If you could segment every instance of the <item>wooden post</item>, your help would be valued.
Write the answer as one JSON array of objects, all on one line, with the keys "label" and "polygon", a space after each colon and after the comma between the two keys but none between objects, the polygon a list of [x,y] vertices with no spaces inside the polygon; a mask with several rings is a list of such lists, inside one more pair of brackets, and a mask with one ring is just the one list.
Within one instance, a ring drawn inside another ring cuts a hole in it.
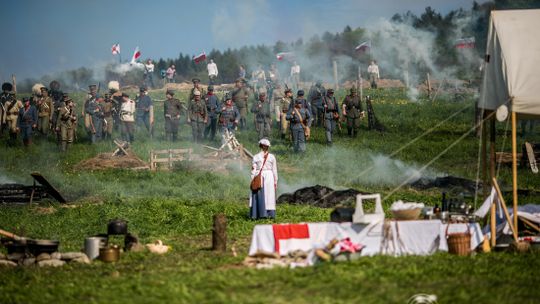
[{"label": "wooden post", "polygon": [[172,151],[170,148],[168,151],[168,162],[169,170],[172,170]]},{"label": "wooden post", "polygon": [[427,73],[427,91],[428,99],[431,99],[431,88],[430,75],[431,74]]},{"label": "wooden post", "polygon": [[[339,88],[338,79],[337,62],[336,60],[333,60],[333,70],[335,86],[335,87],[336,92]],[[337,95],[337,92],[336,93]]]},{"label": "wooden post", "polygon": [[212,250],[225,252],[226,250],[227,237],[226,236],[226,227],[227,223],[226,216],[222,213],[214,215],[213,219],[212,240]]},{"label": "wooden post", "polygon": [[512,110],[511,116],[512,122],[512,169],[513,191],[513,223],[517,230],[517,225],[518,217],[517,213],[518,199],[518,194],[517,189],[518,191],[517,170],[517,137],[516,122],[517,118],[516,116],[516,112]]},{"label": "wooden post", "polygon": [[[496,133],[495,117],[493,115],[490,120],[490,155],[489,160],[490,158],[490,176],[492,181],[496,174],[495,171],[496,157],[495,153]],[[491,242],[491,246],[494,247],[496,244],[496,204],[492,200],[491,204],[490,215]],[[487,185],[489,184],[493,185],[493,182],[489,183],[489,182],[485,184],[484,193],[488,194],[487,193]],[[487,127],[487,124],[484,125]]]}]

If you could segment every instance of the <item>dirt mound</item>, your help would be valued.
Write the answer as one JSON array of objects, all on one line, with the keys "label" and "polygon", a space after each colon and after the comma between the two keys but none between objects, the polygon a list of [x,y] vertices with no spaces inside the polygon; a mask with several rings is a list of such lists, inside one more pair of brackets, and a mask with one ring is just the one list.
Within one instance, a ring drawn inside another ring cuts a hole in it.
[{"label": "dirt mound", "polygon": [[143,161],[131,152],[128,152],[128,155],[119,155],[115,156],[111,153],[102,153],[97,155],[96,157],[81,161],[80,163],[75,166],[75,169],[93,170],[116,169],[134,169],[132,170],[150,169],[147,163]]},{"label": "dirt mound", "polygon": [[367,194],[367,192],[361,192],[354,189],[338,190],[334,190],[328,187],[319,185],[314,185],[316,186],[302,188],[297,190],[293,193],[286,193],[279,196],[277,203],[304,204],[324,208],[332,208],[338,205],[352,205],[355,203],[357,194]]}]

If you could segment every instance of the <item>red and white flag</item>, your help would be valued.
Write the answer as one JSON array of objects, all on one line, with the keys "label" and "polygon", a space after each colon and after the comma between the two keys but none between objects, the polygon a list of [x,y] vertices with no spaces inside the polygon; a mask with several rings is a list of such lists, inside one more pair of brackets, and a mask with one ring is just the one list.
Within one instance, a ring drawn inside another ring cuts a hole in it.
[{"label": "red and white flag", "polygon": [[141,55],[141,51],[140,53],[139,47],[136,47],[136,48],[132,57],[131,62],[132,64],[136,62],[140,57]]},{"label": "red and white flag", "polygon": [[355,47],[355,51],[360,52],[366,52],[370,50],[371,48],[371,40],[369,40],[361,43],[357,46]]},{"label": "red and white flag", "polygon": [[195,56],[195,54],[192,58],[195,63],[199,63],[205,60],[206,60],[206,55],[204,51],[200,54]]},{"label": "red and white flag", "polygon": [[289,60],[289,61],[295,57],[293,52],[279,52],[281,53],[277,53],[276,56],[277,60],[281,61],[285,59],[285,60]]},{"label": "red and white flag", "polygon": [[467,37],[469,38],[465,38],[457,39],[454,45],[455,45],[455,48],[460,49],[475,48],[475,37]]},{"label": "red and white flag", "polygon": [[120,54],[120,47],[119,43],[117,43],[112,45],[111,50],[112,54],[115,55]]}]

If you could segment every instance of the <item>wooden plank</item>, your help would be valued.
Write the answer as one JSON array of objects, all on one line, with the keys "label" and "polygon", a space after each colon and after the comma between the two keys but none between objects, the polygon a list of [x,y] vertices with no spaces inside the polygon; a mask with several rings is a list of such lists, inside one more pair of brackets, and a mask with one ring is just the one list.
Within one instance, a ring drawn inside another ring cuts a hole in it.
[{"label": "wooden plank", "polygon": [[168,163],[172,161],[173,162],[182,161],[186,160],[185,158],[181,157],[174,157],[170,158],[159,158],[152,161],[156,164],[161,163]]},{"label": "wooden plank", "polygon": [[537,174],[539,170],[538,169],[536,161],[535,154],[533,150],[532,146],[529,142],[525,142],[525,146],[531,169],[534,174]]},{"label": "wooden plank", "polygon": [[[510,227],[515,241],[517,242],[518,240],[518,236],[517,227],[513,224],[513,221],[508,212],[505,201],[503,197],[497,181],[495,177],[494,178],[493,176],[492,181],[494,187],[497,192],[500,202],[509,226]],[[517,212],[515,210],[516,214],[517,216]]]},{"label": "wooden plank", "polygon": [[67,202],[65,199],[41,174],[37,172],[32,172],[31,175],[37,182],[46,187],[48,193],[58,201],[61,203],[65,203]]},{"label": "wooden plank", "polygon": [[168,149],[164,150],[152,150],[152,151],[155,155],[160,154],[169,154],[170,152],[177,153],[192,153],[192,149]]}]

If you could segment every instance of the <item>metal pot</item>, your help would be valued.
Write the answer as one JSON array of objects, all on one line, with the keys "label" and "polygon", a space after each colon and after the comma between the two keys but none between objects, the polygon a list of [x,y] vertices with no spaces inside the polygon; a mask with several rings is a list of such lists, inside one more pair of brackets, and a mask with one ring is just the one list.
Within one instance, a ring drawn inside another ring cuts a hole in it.
[{"label": "metal pot", "polygon": [[29,251],[35,256],[37,256],[42,253],[48,253],[50,254],[54,252],[58,251],[59,244],[60,242],[56,240],[27,240],[27,243]]},{"label": "metal pot", "polygon": [[26,242],[17,241],[3,238],[0,241],[1,244],[7,249],[7,253],[9,254],[16,253],[26,253],[27,247]]},{"label": "metal pot", "polygon": [[127,226],[127,221],[119,219],[115,219],[110,221],[109,220],[107,232],[108,230],[108,235],[123,235],[127,234],[128,229]]},{"label": "metal pot", "polygon": [[118,246],[114,245],[114,246],[99,249],[99,259],[103,261],[104,262],[115,262],[119,260],[120,254],[120,250]]},{"label": "metal pot", "polygon": [[94,236],[96,237],[89,237],[85,239],[84,247],[85,249],[85,254],[92,260],[98,257],[99,255],[99,250],[102,248],[106,248],[107,246],[107,239],[108,238],[104,237]]}]

